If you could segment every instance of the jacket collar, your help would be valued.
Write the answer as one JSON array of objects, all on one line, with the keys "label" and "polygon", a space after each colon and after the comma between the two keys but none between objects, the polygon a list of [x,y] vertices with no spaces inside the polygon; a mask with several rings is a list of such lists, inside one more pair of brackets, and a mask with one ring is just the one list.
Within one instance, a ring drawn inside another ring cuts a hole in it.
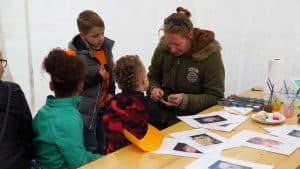
[{"label": "jacket collar", "polygon": [[[79,53],[89,52],[93,51],[92,50],[86,41],[81,38],[79,34],[75,36],[69,44],[69,48]],[[103,46],[104,50],[111,50],[114,45],[114,41],[106,37],[104,39]]]},{"label": "jacket collar", "polygon": [[54,96],[50,95],[46,97],[48,98],[47,99],[46,104],[50,106],[56,107],[57,106],[71,106],[78,107],[79,102],[80,100],[80,96],[76,96],[65,98],[55,98]]}]

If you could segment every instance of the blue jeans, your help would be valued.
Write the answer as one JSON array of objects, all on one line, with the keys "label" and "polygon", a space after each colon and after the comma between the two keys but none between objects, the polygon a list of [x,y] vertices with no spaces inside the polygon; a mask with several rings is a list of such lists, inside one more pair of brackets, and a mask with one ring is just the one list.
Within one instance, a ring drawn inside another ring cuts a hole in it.
[{"label": "blue jeans", "polygon": [[36,160],[32,160],[31,162],[31,166],[30,169],[40,169],[39,165],[38,165]]},{"label": "blue jeans", "polygon": [[94,126],[90,129],[86,127],[84,127],[84,144],[86,149],[91,152],[96,153],[104,154],[105,153],[106,145],[106,135],[105,131],[103,117],[104,111],[105,110],[101,109],[97,112],[96,119],[94,123]]}]

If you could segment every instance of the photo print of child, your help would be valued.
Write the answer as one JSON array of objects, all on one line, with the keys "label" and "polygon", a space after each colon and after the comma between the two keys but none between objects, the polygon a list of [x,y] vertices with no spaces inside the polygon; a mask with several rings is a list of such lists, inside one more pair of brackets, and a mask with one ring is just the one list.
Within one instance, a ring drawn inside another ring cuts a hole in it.
[{"label": "photo print of child", "polygon": [[253,169],[250,167],[248,167],[235,164],[219,160],[217,161],[212,165],[208,168],[211,169]]},{"label": "photo print of child", "polygon": [[174,150],[179,151],[193,153],[203,153],[199,151],[193,147],[184,143],[178,143],[174,148]]},{"label": "photo print of child", "polygon": [[225,127],[231,124],[228,124],[230,123],[221,125],[219,126]]},{"label": "photo print of child", "polygon": [[226,119],[218,115],[213,115],[215,116],[210,116],[197,118],[193,119],[195,120],[202,124],[214,123],[224,121],[226,121]]},{"label": "photo print of child", "polygon": [[300,131],[298,130],[294,130],[289,133],[287,134],[291,136],[300,138]]},{"label": "photo print of child", "polygon": [[206,134],[199,134],[201,135],[197,135],[191,136],[192,140],[204,146],[212,145],[222,143],[222,141],[220,141]]},{"label": "photo print of child", "polygon": [[260,145],[272,148],[276,148],[284,144],[285,143],[283,143],[279,141],[270,139],[258,137],[252,137],[254,138],[250,138],[250,139],[246,141],[253,144],[255,144]]}]

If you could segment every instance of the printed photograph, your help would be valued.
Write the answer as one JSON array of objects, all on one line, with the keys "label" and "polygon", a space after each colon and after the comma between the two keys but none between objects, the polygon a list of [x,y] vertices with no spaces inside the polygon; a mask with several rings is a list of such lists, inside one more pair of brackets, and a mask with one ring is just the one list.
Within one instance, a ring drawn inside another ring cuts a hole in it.
[{"label": "printed photograph", "polygon": [[231,124],[229,123],[227,124],[220,125],[218,126],[225,127],[229,125]]},{"label": "printed photograph", "polygon": [[212,145],[222,143],[222,141],[216,139],[206,134],[199,134],[201,135],[197,135],[191,136],[192,140],[204,146]]},{"label": "printed photograph", "polygon": [[252,169],[252,167],[243,166],[227,162],[219,160],[217,161],[212,165],[208,167],[210,168],[208,169]]},{"label": "printed photograph", "polygon": [[260,145],[272,148],[277,148],[285,144],[281,142],[276,140],[270,139],[259,137],[252,137],[254,138],[249,138],[251,139],[247,140],[247,142],[254,144]]},{"label": "printed photograph", "polygon": [[214,123],[224,121],[226,121],[226,119],[218,115],[213,115],[215,116],[210,116],[197,118],[193,119],[202,124]]},{"label": "printed photograph", "polygon": [[193,147],[187,144],[183,143],[178,143],[174,148],[173,150],[185,152],[194,153],[203,153]]},{"label": "printed photograph", "polygon": [[300,131],[298,130],[294,130],[289,133],[288,134],[288,135],[300,138]]}]

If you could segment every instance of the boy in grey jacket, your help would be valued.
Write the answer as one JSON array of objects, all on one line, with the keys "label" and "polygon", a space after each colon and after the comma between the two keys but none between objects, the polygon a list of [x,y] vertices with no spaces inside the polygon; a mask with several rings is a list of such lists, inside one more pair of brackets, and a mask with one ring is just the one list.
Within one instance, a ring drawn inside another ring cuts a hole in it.
[{"label": "boy in grey jacket", "polygon": [[104,153],[106,143],[106,139],[102,117],[105,110],[105,105],[112,97],[115,93],[115,88],[114,79],[112,73],[113,61],[112,48],[115,42],[105,37],[104,36],[105,24],[99,15],[93,11],[89,10],[85,10],[79,14],[77,21],[78,28],[80,33],[74,37],[69,44],[69,48],[73,50],[87,62],[88,66],[88,73],[84,83],[84,90],[82,94],[82,99],[80,102],[79,109],[84,121],[84,137],[85,145],[88,150],[93,152]]}]

